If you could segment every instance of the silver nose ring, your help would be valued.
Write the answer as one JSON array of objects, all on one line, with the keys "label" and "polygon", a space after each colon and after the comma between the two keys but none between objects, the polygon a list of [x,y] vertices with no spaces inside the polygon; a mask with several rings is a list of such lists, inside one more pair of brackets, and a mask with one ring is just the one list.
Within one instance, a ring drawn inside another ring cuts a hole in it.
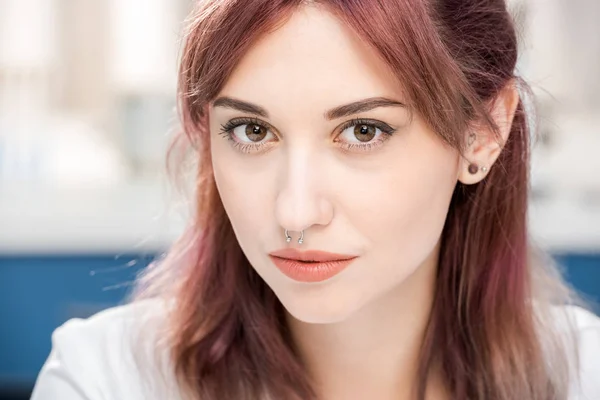
[{"label": "silver nose ring", "polygon": [[[286,228],[285,233],[286,241],[288,244],[291,240],[291,236],[288,234],[288,230]],[[302,229],[300,238],[298,239],[298,243],[301,244],[303,243],[304,231]]]}]

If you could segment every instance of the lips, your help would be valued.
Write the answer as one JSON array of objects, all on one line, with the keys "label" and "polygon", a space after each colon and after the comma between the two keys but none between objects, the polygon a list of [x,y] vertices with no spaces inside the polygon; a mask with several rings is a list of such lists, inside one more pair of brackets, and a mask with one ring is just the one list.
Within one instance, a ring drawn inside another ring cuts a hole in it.
[{"label": "lips", "polygon": [[306,250],[302,251],[294,248],[285,248],[287,249],[278,250],[270,253],[271,256],[288,259],[309,262],[319,262],[336,261],[353,259],[358,256],[341,254],[315,250]]},{"label": "lips", "polygon": [[289,248],[273,252],[269,254],[272,261],[281,272],[293,280],[301,282],[320,282],[329,279],[338,274],[358,257],[355,256],[312,250],[301,251]]}]

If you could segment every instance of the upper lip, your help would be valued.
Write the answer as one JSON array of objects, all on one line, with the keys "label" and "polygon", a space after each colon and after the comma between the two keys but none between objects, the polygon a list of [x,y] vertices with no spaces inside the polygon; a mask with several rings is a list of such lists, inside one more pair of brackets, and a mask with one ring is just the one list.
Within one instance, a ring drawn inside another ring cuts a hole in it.
[{"label": "upper lip", "polygon": [[302,261],[307,261],[322,262],[342,260],[346,260],[358,257],[354,255],[348,255],[328,252],[324,251],[316,250],[300,250],[292,248],[287,248],[268,253],[272,256],[281,258],[292,259]]}]

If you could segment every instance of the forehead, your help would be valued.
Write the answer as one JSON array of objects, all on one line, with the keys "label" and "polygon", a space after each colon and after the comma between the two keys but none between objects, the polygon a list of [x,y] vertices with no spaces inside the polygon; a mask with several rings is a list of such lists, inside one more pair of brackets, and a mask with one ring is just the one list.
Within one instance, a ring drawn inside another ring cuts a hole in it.
[{"label": "forehead", "polygon": [[374,50],[361,41],[353,32],[333,15],[317,5],[307,5],[300,8],[277,30],[259,39],[242,58],[224,86],[220,94],[239,98],[257,103],[268,109],[274,115],[289,114],[290,108],[297,114],[319,111],[322,116],[322,111],[349,101],[378,96],[400,97],[400,88],[388,67]]}]

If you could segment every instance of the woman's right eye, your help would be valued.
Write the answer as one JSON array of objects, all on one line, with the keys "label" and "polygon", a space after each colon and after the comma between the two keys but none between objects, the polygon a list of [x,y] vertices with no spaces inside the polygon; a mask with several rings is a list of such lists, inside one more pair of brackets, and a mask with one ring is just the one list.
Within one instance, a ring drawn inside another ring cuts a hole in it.
[{"label": "woman's right eye", "polygon": [[267,139],[275,137],[275,136],[269,128],[263,124],[256,121],[238,120],[233,120],[221,126],[221,134],[232,143],[233,147],[245,153],[248,153],[258,151],[265,146],[270,141]]},{"label": "woman's right eye", "polygon": [[232,131],[234,136],[235,136],[241,141],[245,141],[247,138],[250,142],[254,143],[262,141],[269,133],[268,128],[260,125],[254,124],[246,124],[235,127]]}]

